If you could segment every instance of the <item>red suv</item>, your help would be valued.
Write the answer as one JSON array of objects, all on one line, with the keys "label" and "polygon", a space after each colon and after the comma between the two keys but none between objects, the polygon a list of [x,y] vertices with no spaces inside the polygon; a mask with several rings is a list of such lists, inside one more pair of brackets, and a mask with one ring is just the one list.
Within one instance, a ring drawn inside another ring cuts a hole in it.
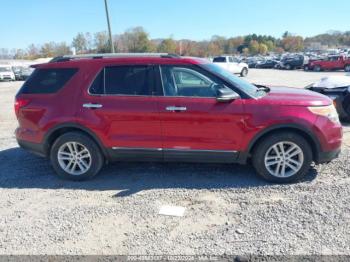
[{"label": "red suv", "polygon": [[271,88],[253,85],[206,60],[158,54],[138,55],[119,55],[67,56],[55,58],[49,63],[36,66],[35,71],[25,83],[16,96],[15,109],[19,124],[15,134],[20,146],[33,152],[50,158],[54,169],[60,177],[76,180],[83,180],[95,176],[105,163],[116,161],[167,161],[233,163],[244,164],[251,161],[258,174],[269,181],[280,182],[296,181],[306,175],[312,162],[320,163],[329,161],[337,157],[340,151],[342,138],[342,128],[331,100],[325,96],[307,90],[288,88]]}]

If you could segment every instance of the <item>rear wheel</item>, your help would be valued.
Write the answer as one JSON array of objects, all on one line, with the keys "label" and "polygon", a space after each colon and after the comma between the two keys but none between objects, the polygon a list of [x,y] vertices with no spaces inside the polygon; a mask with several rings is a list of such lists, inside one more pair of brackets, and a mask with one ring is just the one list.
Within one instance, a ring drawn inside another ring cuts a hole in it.
[{"label": "rear wheel", "polygon": [[72,132],[61,135],[55,142],[52,147],[50,155],[52,165],[58,176],[62,178],[77,181],[87,180],[95,176],[99,172],[103,165],[103,156],[95,142],[87,136],[78,132]]},{"label": "rear wheel", "polygon": [[321,66],[317,65],[314,67],[314,71],[316,72],[320,72],[322,70]]},{"label": "rear wheel", "polygon": [[247,68],[243,68],[240,74],[242,78],[243,77],[246,77],[248,74],[248,69]]},{"label": "rear wheel", "polygon": [[260,144],[258,144],[253,154],[253,165],[260,176],[269,181],[280,183],[285,183],[297,181],[304,177],[307,173],[310,167],[312,160],[312,151],[308,142],[301,136],[292,132],[285,132],[266,137]]},{"label": "rear wheel", "polygon": [[350,72],[350,65],[346,65],[345,67],[345,71],[348,72]]}]

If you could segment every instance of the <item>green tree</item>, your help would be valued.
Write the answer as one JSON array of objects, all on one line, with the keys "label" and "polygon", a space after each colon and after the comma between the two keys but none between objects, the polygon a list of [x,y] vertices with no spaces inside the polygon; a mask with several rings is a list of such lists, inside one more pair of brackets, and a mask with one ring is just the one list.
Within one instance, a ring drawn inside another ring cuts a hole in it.
[{"label": "green tree", "polygon": [[48,43],[44,43],[41,47],[40,51],[40,55],[43,57],[54,57],[55,55],[55,45],[57,45],[53,42],[46,42]]},{"label": "green tree", "polygon": [[300,36],[288,36],[282,39],[282,46],[285,51],[291,52],[295,52],[302,51],[304,48],[304,42],[302,37]]},{"label": "green tree", "polygon": [[267,53],[268,49],[267,45],[262,43],[260,44],[259,45],[259,53],[265,55]]},{"label": "green tree", "polygon": [[88,41],[83,33],[78,33],[76,37],[74,39],[73,37],[72,45],[75,49],[78,54],[79,54],[83,53],[87,51]]},{"label": "green tree", "polygon": [[266,47],[267,45],[268,51],[274,51],[275,47],[275,45],[273,41],[271,40],[269,40],[265,42]]},{"label": "green tree", "polygon": [[98,32],[94,34],[94,41],[97,53],[106,53],[110,52],[109,39],[107,32],[103,31],[102,32]]},{"label": "green tree", "polygon": [[54,51],[54,56],[60,56],[72,54],[71,53],[70,47],[64,42],[60,42],[62,43],[55,44]]},{"label": "green tree", "polygon": [[158,47],[158,51],[160,52],[169,53],[175,54],[177,51],[177,45],[176,41],[175,41],[171,38],[167,38],[162,41]]},{"label": "green tree", "polygon": [[251,40],[249,44],[249,52],[254,55],[258,54],[259,52],[259,46],[260,46],[258,42],[255,40]]},{"label": "green tree", "polygon": [[128,30],[120,37],[122,38],[129,52],[151,52],[155,50],[155,47],[151,42],[148,37],[148,33],[141,27],[136,27]]}]

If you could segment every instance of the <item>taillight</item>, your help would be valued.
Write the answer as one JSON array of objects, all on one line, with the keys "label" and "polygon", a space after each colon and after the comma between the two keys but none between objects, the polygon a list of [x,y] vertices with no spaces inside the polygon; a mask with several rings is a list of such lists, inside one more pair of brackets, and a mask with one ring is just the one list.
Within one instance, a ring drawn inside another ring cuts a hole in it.
[{"label": "taillight", "polygon": [[16,98],[14,106],[16,116],[18,117],[19,111],[21,108],[29,104],[30,100],[28,99],[20,98]]}]

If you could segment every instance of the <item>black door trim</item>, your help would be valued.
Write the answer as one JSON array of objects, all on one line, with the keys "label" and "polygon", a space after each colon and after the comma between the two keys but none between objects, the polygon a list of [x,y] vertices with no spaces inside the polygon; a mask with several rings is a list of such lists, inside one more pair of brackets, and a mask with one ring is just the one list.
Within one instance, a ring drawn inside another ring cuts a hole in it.
[{"label": "black door trim", "polygon": [[203,150],[181,149],[173,149],[151,148],[132,148],[118,147],[114,147],[108,150],[110,155],[113,161],[155,161],[178,162],[192,162],[215,163],[233,163],[237,162],[238,158],[239,152],[235,151],[225,150]]}]

